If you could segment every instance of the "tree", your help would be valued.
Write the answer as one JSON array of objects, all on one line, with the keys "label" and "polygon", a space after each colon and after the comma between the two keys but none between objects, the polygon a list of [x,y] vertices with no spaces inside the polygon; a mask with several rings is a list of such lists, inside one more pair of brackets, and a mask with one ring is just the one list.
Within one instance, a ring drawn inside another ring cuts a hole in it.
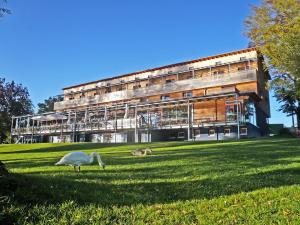
[{"label": "tree", "polygon": [[245,20],[245,24],[247,28],[247,35],[265,57],[266,61],[266,68],[268,68],[272,75],[272,79],[269,86],[274,89],[276,99],[283,104],[280,110],[289,115],[297,114],[297,120],[298,128],[300,128],[300,53],[300,0],[263,0],[261,6],[253,6],[252,15]]},{"label": "tree", "polygon": [[54,103],[58,101],[62,101],[63,99],[63,97],[59,95],[60,96],[49,97],[48,99],[44,100],[44,103],[38,103],[38,113],[43,113],[50,112],[54,110]]},{"label": "tree", "polygon": [[[3,7],[5,6],[1,6],[1,4],[0,3],[0,17],[4,16],[5,14],[9,14],[12,12],[8,9]],[[6,1],[8,0],[3,0],[4,3],[8,2]]]},{"label": "tree", "polygon": [[16,84],[14,81],[10,82],[6,82],[4,78],[0,78],[0,142],[2,143],[9,135],[11,127],[11,122],[12,116],[18,116],[33,113],[33,107],[29,94],[28,89],[20,84]]},{"label": "tree", "polygon": [[299,110],[297,103],[295,99],[294,92],[293,90],[279,89],[275,91],[275,96],[282,105],[281,105],[279,110],[288,115],[286,116],[291,116],[292,118],[292,124],[294,128],[295,126],[294,119],[294,115],[297,115]]}]

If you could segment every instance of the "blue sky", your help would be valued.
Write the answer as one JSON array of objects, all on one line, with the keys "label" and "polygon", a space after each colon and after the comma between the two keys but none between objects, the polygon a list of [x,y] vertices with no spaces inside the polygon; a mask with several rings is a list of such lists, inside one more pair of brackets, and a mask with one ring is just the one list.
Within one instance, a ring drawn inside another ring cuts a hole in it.
[{"label": "blue sky", "polygon": [[[206,1],[192,0],[124,0],[89,0],[85,1],[73,0],[28,0],[24,1],[8,0],[7,7],[11,9],[12,14],[0,19],[0,77],[4,77],[8,80],[14,80],[28,87],[34,104],[42,101],[50,96],[61,94],[63,87],[163,65],[235,50],[246,48],[249,41],[243,34],[244,30],[243,22],[245,17],[250,14],[250,5],[259,3],[259,0],[229,0],[225,1],[217,0]],[[278,105],[273,98],[271,101],[272,115],[270,122],[291,125],[291,119],[278,112]]]}]

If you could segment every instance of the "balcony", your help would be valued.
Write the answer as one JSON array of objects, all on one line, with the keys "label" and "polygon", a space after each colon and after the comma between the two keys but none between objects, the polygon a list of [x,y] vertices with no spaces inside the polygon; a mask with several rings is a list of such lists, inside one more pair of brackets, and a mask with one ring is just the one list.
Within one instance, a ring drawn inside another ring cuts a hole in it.
[{"label": "balcony", "polygon": [[178,81],[167,84],[159,84],[133,90],[126,90],[118,91],[97,96],[90,98],[86,98],[70,100],[61,101],[54,104],[54,110],[63,110],[69,108],[73,108],[81,106],[86,106],[103,103],[106,103],[114,101],[119,101],[129,99],[139,98],[148,96],[159,95],[176,92],[180,92],[188,90],[199,89],[213,87],[228,85],[253,81],[257,81],[257,73],[256,69],[250,69],[248,70],[235,72],[233,73],[217,75],[213,75],[209,77],[191,79]]}]

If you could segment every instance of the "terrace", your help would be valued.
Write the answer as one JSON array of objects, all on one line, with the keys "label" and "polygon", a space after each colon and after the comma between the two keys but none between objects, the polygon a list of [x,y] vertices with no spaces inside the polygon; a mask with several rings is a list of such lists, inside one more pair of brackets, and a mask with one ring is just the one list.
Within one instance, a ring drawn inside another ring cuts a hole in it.
[{"label": "terrace", "polygon": [[171,83],[159,84],[152,85],[147,87],[130,90],[123,90],[90,97],[80,98],[82,99],[65,100],[60,102],[56,102],[54,106],[55,110],[62,110],[70,108],[74,108],[84,106],[88,106],[124,100],[140,98],[149,96],[165,94],[184,91],[189,90],[210,88],[211,87],[226,86],[241,83],[249,82],[257,80],[257,70],[252,68],[246,70],[235,72],[228,73],[224,74],[218,74],[210,76],[199,78],[193,78],[185,80],[178,80]]}]

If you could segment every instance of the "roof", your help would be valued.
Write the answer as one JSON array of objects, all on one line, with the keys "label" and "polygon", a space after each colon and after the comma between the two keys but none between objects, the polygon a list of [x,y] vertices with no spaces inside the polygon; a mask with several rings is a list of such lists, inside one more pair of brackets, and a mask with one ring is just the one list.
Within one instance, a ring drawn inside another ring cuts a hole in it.
[{"label": "roof", "polygon": [[182,66],[187,64],[194,63],[202,61],[210,60],[212,59],[219,58],[231,55],[239,54],[253,51],[257,51],[257,48],[253,47],[254,48],[248,48],[236,51],[225,53],[207,57],[199,58],[200,59],[191,60],[173,64],[170,64],[165,66],[153,68],[126,74],[121,75],[113,77],[102,79],[94,81],[71,86],[63,88],[63,90],[74,88],[91,84],[99,82],[106,81],[113,79],[116,79],[129,76],[135,75],[147,72],[150,72],[163,69],[179,66]]}]

